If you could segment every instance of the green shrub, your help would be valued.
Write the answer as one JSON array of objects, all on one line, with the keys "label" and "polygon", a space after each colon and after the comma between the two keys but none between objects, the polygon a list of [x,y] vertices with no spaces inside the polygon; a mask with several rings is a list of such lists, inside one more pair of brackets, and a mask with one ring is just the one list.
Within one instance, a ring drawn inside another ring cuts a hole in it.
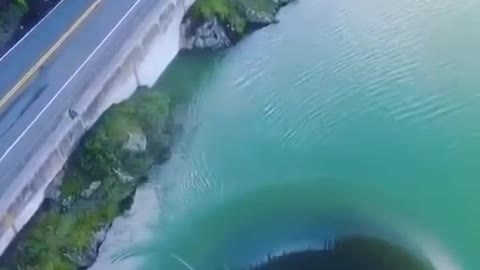
[{"label": "green shrub", "polygon": [[25,13],[28,12],[29,8],[29,6],[26,0],[15,0],[15,3],[18,8],[23,12],[21,13]]},{"label": "green shrub", "polygon": [[[134,192],[137,181],[122,183],[113,171],[117,169],[124,170],[135,177],[146,174],[148,169],[153,162],[157,151],[167,146],[163,138],[168,125],[169,113],[169,99],[158,91],[148,90],[140,90],[126,102],[114,106],[108,110],[88,133],[84,137],[68,162],[63,182],[60,188],[63,198],[73,195],[77,200],[66,213],[59,213],[55,207],[35,217],[33,223],[25,232],[24,240],[18,245],[17,252],[6,269],[55,270],[76,270],[75,266],[64,256],[65,251],[83,250],[90,244],[93,234],[103,226],[109,225],[129,204],[129,198]],[[129,153],[121,148],[128,139],[129,133],[134,131],[141,131],[147,136],[148,148],[146,153]],[[80,193],[90,185],[92,181],[102,181],[102,185],[89,200],[81,199]]]},{"label": "green shrub", "polygon": [[244,33],[246,26],[246,21],[240,11],[238,7],[238,3],[233,0],[199,0],[193,5],[192,10],[194,17],[201,18],[207,18],[217,17],[222,20],[229,23],[238,33]]}]

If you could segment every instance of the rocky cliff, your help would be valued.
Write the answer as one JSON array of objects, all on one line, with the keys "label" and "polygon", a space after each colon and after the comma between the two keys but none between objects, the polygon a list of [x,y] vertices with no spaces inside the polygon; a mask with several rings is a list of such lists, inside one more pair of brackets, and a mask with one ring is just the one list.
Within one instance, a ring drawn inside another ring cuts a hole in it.
[{"label": "rocky cliff", "polygon": [[278,22],[276,16],[281,7],[293,1],[294,0],[198,0],[190,9],[183,21],[183,47],[189,49],[218,49],[227,48],[237,43],[242,37],[255,30],[268,25]]}]

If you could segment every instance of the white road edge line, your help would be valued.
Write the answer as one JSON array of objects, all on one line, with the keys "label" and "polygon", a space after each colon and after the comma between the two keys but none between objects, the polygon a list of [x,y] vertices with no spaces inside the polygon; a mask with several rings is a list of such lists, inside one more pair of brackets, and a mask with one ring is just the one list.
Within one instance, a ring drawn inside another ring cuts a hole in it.
[{"label": "white road edge line", "polygon": [[37,24],[36,23],[32,29],[31,29],[19,40],[6,52],[5,52],[3,56],[0,57],[0,62],[5,58],[25,39],[39,26],[42,22],[58,8],[65,0],[62,0],[54,6]]},{"label": "white road edge line", "polygon": [[1,163],[4,159],[15,146],[23,137],[28,131],[44,113],[48,108],[56,99],[83,68],[91,59],[109,38],[120,25],[128,16],[142,0],[137,0],[124,15],[101,42],[92,52],[87,58],[79,67],[70,77],[60,89],[50,100],[46,105],[20,135],[5,152],[0,159]]}]

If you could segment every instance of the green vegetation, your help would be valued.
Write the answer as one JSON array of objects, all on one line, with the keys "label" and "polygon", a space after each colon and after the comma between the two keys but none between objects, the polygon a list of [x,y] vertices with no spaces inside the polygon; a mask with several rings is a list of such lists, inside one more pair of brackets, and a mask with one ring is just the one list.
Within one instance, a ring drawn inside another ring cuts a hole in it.
[{"label": "green vegetation", "polygon": [[24,13],[28,11],[29,5],[27,0],[0,0],[0,11],[4,12],[10,9],[12,9],[14,8],[19,10],[23,12]]},{"label": "green vegetation", "polygon": [[236,33],[240,35],[246,34],[249,24],[253,16],[252,14],[247,15],[248,11],[257,15],[261,14],[273,16],[278,11],[279,3],[272,0],[197,0],[191,8],[191,17],[200,22],[213,18],[217,18],[230,28]]},{"label": "green vegetation", "polygon": [[10,36],[13,32],[16,27],[19,23],[21,18],[28,9],[28,5],[23,1],[20,0],[16,1],[12,1],[0,0],[0,42],[5,42]]},{"label": "green vegetation", "polygon": [[29,10],[29,6],[26,0],[0,0],[0,53],[2,49],[2,46],[12,38],[16,30],[19,26],[22,18]]},{"label": "green vegetation", "polygon": [[27,1],[28,0],[15,0],[15,4],[14,2],[15,7],[19,9],[23,15],[29,11],[29,5]]},{"label": "green vegetation", "polygon": [[235,1],[229,0],[199,0],[192,6],[192,13],[194,17],[203,19],[207,19],[211,18],[216,17],[225,22],[231,25],[237,32],[242,33],[245,31],[246,25],[246,21],[238,5]]},{"label": "green vegetation", "polygon": [[[136,176],[145,172],[145,166],[138,167],[138,158],[144,160],[144,165],[150,166],[153,162],[156,153],[167,146],[165,130],[167,129],[169,110],[169,101],[167,97],[155,91],[144,90],[134,96],[126,103],[114,106],[108,111],[104,115],[97,126],[86,136],[81,145],[80,155],[74,156],[81,171],[87,172],[95,178],[103,178],[115,176],[115,169],[119,169],[127,171]],[[131,133],[140,133],[146,136],[149,146],[146,152],[138,153],[132,153],[123,149],[122,146],[129,138]],[[133,162],[136,166],[130,166]]]},{"label": "green vegetation", "polygon": [[[99,243],[94,236],[96,232],[109,227],[113,220],[128,207],[137,186],[142,180],[152,164],[168,152],[169,98],[155,90],[141,89],[128,101],[110,108],[84,137],[68,162],[63,182],[60,187],[61,195],[49,208],[39,213],[21,234],[19,241],[10,248],[0,262],[0,269],[57,270],[74,270],[80,267],[70,258],[82,258],[96,250]],[[124,148],[132,133],[146,135],[147,148],[136,152]],[[85,192],[95,182],[102,183],[86,197]]]},{"label": "green vegetation", "polygon": [[29,10],[29,6],[26,0],[0,0],[0,30],[6,30],[5,28],[11,24],[20,20],[21,16],[25,14]]}]

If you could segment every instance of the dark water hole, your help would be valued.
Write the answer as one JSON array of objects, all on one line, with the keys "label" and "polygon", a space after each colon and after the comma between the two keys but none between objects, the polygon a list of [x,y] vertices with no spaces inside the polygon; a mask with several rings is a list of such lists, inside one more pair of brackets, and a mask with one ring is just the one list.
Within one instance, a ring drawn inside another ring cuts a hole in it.
[{"label": "dark water hole", "polygon": [[278,256],[268,258],[266,262],[253,266],[248,269],[257,270],[362,270],[434,270],[433,266],[401,247],[380,239],[367,236],[351,236],[338,239],[331,243],[326,244],[325,249],[319,250],[305,250],[288,253]]}]

